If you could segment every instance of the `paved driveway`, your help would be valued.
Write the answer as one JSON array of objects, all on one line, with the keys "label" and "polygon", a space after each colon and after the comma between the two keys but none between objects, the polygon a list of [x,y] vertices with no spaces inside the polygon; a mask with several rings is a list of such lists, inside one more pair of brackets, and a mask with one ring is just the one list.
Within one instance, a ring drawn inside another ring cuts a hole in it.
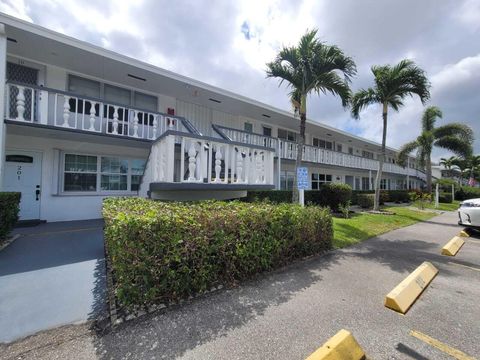
[{"label": "paved driveway", "polygon": [[[151,314],[119,326],[107,334],[95,335],[82,326],[57,329],[3,349],[6,358],[16,359],[20,353],[23,359],[50,359],[57,358],[96,359],[303,359],[342,328],[349,329],[372,359],[452,359],[447,354],[409,335],[411,330],[416,330],[480,359],[480,314],[478,302],[480,295],[480,239],[469,239],[455,258],[440,256],[440,248],[461,229],[455,225],[456,213],[448,213],[425,222],[391,232],[364,242],[358,245],[304,261],[245,283],[235,289],[223,290],[160,313]],[[405,316],[383,307],[384,296],[424,260],[432,261],[441,271]]]},{"label": "paved driveway", "polygon": [[49,223],[27,228],[20,228],[14,231],[21,234],[20,238],[0,252],[0,342],[9,342],[42,330],[66,324],[84,322],[97,316],[105,309],[104,301],[105,281],[102,228],[103,224],[100,220]]}]

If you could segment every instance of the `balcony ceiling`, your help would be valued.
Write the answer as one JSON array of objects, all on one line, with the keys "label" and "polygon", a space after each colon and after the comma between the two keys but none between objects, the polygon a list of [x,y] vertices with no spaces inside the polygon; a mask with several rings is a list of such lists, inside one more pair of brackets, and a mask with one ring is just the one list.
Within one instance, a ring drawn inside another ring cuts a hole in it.
[{"label": "balcony ceiling", "polygon": [[[269,121],[290,129],[297,129],[296,125],[292,125],[292,115],[287,112],[239,95],[154,66],[46,29],[2,14],[0,18],[0,22],[5,23],[7,37],[15,41],[7,41],[7,50],[9,54],[25,58],[37,62],[54,65],[71,71],[85,74],[116,83],[150,92],[170,95],[184,101],[206,106],[225,112],[241,115],[262,121],[262,114],[267,114],[271,116]],[[335,141],[377,152],[380,148],[377,143],[364,139],[310,120],[307,125],[307,131],[313,135],[327,139],[331,138]],[[138,80],[128,76],[128,73],[146,80]],[[222,103],[213,103],[210,98],[218,99]],[[392,155],[394,149],[388,149]]]}]

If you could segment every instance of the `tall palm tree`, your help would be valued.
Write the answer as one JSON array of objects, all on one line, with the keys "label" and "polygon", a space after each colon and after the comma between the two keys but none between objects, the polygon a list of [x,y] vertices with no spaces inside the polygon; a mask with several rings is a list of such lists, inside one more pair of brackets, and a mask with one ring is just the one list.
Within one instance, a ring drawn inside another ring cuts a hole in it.
[{"label": "tall palm tree", "polygon": [[375,104],[379,104],[382,108],[383,131],[381,152],[375,184],[375,193],[374,210],[379,211],[380,189],[380,185],[384,163],[386,155],[386,141],[388,121],[388,110],[391,108],[396,111],[403,107],[405,98],[409,96],[412,97],[416,94],[424,104],[430,97],[430,84],[426,76],[425,72],[410,60],[403,60],[395,65],[372,66],[371,70],[374,76],[375,85],[367,89],[361,89],[355,93],[352,99],[352,114],[354,118],[359,119],[360,111],[369,106]]},{"label": "tall palm tree", "polygon": [[470,177],[469,182],[470,184],[470,179],[476,180],[475,179],[477,178],[478,174],[480,171],[480,155],[473,155],[466,158],[466,163],[467,167],[466,171],[469,177]]},{"label": "tall palm tree", "polygon": [[403,145],[398,155],[398,164],[405,165],[408,155],[417,149],[417,160],[421,166],[426,168],[426,176],[427,184],[426,189],[429,194],[432,190],[432,182],[431,153],[434,146],[449,150],[460,156],[466,157],[470,155],[472,150],[473,136],[473,131],[469,126],[459,123],[452,123],[439,127],[435,127],[435,121],[443,116],[441,110],[435,106],[430,106],[425,109],[422,118],[422,132],[416,139]]},{"label": "tall palm tree", "polygon": [[454,156],[450,156],[449,158],[440,158],[439,165],[444,167],[447,170],[450,177],[455,177],[455,171],[452,170],[457,170],[458,168],[456,164],[458,157]]},{"label": "tall palm tree", "polygon": [[[279,78],[281,84],[285,81],[291,90],[289,94],[291,103],[300,116],[300,122],[299,135],[297,139],[297,147],[296,168],[301,167],[303,149],[305,142],[305,132],[307,113],[307,96],[312,93],[330,93],[340,97],[343,106],[346,107],[349,103],[351,95],[349,84],[352,76],[356,74],[356,67],[354,61],[343,53],[341,49],[333,45],[326,45],[316,38],[317,30],[311,30],[302,36],[297,46],[283,47],[272,62],[267,63],[267,77]],[[297,180],[295,175],[293,201],[298,202]]]}]

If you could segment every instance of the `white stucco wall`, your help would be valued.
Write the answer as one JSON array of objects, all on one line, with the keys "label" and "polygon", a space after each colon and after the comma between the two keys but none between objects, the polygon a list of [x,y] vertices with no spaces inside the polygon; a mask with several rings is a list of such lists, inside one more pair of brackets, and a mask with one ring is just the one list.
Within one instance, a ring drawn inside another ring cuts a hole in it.
[{"label": "white stucco wall", "polygon": [[77,220],[99,218],[101,217],[101,209],[102,199],[106,197],[101,195],[78,195],[56,194],[56,185],[59,178],[57,161],[55,158],[55,149],[95,155],[101,155],[122,156],[133,158],[146,159],[148,155],[148,149],[137,148],[124,146],[114,146],[97,143],[83,142],[29,136],[13,135],[8,135],[6,143],[7,150],[12,150],[37,151],[43,154],[42,164],[40,216],[41,220],[54,221]]}]

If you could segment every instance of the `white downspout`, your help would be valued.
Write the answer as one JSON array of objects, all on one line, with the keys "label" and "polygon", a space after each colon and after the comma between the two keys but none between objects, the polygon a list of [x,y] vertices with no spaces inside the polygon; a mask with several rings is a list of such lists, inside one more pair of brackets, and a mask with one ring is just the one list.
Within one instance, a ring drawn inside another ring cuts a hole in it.
[{"label": "white downspout", "polygon": [[3,188],[5,160],[6,134],[6,126],[4,122],[5,116],[5,97],[6,75],[6,63],[7,43],[7,39],[4,24],[0,24],[0,190],[4,189]]}]

